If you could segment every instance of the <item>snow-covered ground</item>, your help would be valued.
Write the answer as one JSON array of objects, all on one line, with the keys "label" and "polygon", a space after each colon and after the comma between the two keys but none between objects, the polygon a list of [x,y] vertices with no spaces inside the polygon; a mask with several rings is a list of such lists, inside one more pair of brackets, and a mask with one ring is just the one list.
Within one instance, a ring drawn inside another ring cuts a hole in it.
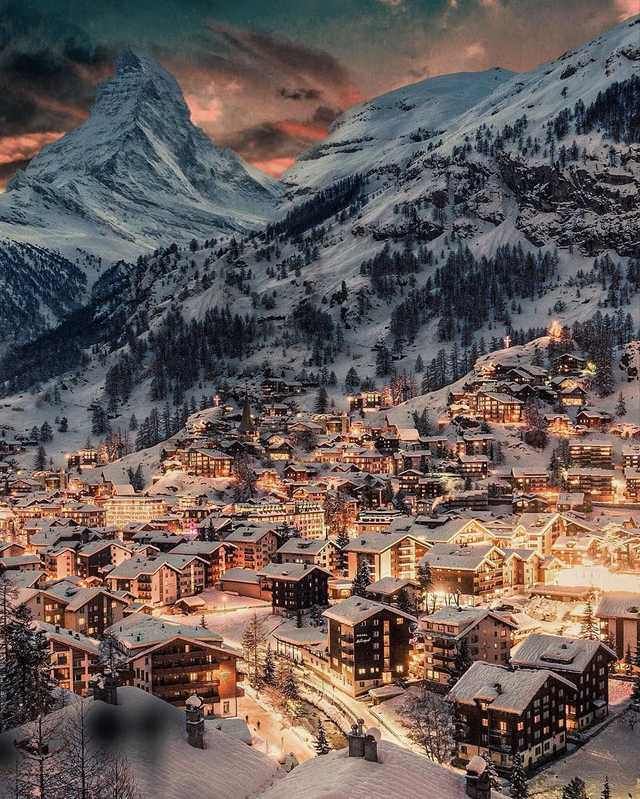
[{"label": "snow-covered ground", "polygon": [[572,755],[552,764],[531,782],[529,796],[533,799],[558,799],[563,786],[576,776],[585,781],[588,796],[596,798],[600,796],[605,776],[609,778],[612,799],[635,799],[640,793],[640,717],[633,730],[629,725],[630,710],[623,716],[615,719],[601,732]]}]

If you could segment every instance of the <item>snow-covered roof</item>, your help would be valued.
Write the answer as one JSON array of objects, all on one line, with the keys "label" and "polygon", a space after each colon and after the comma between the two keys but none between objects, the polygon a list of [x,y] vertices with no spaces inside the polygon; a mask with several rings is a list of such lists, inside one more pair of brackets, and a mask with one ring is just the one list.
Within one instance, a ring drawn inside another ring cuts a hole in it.
[{"label": "snow-covered roof", "polygon": [[550,679],[557,680],[572,691],[576,690],[573,684],[552,671],[545,669],[513,669],[476,660],[449,692],[448,697],[462,704],[473,705],[480,701],[490,704],[493,710],[520,715],[525,711],[543,685]]},{"label": "snow-covered roof", "polygon": [[[126,755],[129,767],[134,777],[137,791],[142,796],[160,796],[164,799],[183,799],[190,796],[211,799],[237,799],[241,797],[256,797],[272,785],[278,773],[278,762],[240,741],[237,737],[218,730],[214,724],[205,723],[205,750],[189,746],[185,730],[185,712],[146,692],[132,687],[119,687],[118,692],[118,705],[110,705],[91,699],[83,700],[88,725],[99,724],[102,729],[107,722],[112,729],[126,730]],[[72,718],[76,704],[72,703],[56,713],[56,717]],[[13,730],[4,734],[9,742],[20,738],[20,731]]]},{"label": "snow-covered roof", "polygon": [[64,645],[82,650],[93,656],[98,657],[100,642],[83,634],[66,628],[40,621],[35,621],[33,627],[45,633],[47,640],[52,640]]},{"label": "snow-covered roof", "polygon": [[415,536],[410,536],[405,532],[397,532],[395,533],[369,533],[361,534],[351,540],[345,548],[346,552],[364,552],[379,553],[383,552],[404,539],[408,537],[415,538]]},{"label": "snow-covered roof", "polygon": [[335,546],[335,542],[328,539],[306,539],[294,537],[289,539],[278,549],[276,554],[311,554],[315,555],[320,553],[327,545],[331,545]]},{"label": "snow-covered roof", "polygon": [[354,595],[334,605],[323,613],[324,617],[338,622],[353,626],[377,614],[382,611],[388,611],[393,614],[400,616],[410,621],[415,622],[415,617],[396,608],[369,599]]},{"label": "snow-covered roof", "polygon": [[478,544],[464,545],[442,544],[435,544],[425,555],[422,560],[434,568],[442,568],[466,570],[476,570],[492,551],[502,552],[495,545]]},{"label": "snow-covered roof", "polygon": [[312,573],[321,573],[331,577],[331,572],[323,568],[316,565],[310,565],[306,563],[285,563],[281,564],[275,563],[270,563],[257,573],[271,579],[290,581],[298,581]]},{"label": "snow-covered roof", "polygon": [[261,581],[256,571],[239,567],[235,567],[224,572],[222,576],[222,581],[227,581],[249,583],[257,584]]},{"label": "snow-covered roof", "polygon": [[640,593],[619,591],[621,592],[607,592],[602,595],[595,614],[599,618],[615,618],[630,619],[640,621]]},{"label": "snow-covered roof", "polygon": [[357,757],[349,757],[346,749],[331,752],[326,755],[309,760],[292,770],[286,778],[277,782],[268,790],[261,794],[260,799],[281,799],[286,796],[301,799],[385,799],[392,797],[435,796],[439,799],[465,799],[465,780],[462,775],[432,762],[422,756],[388,741],[381,741],[378,745],[379,763],[373,763]]},{"label": "snow-covered roof", "polygon": [[410,578],[399,578],[388,576],[382,578],[375,582],[369,584],[366,590],[370,593],[386,595],[391,595],[404,588],[410,587],[417,588],[419,585],[418,581]]},{"label": "snow-covered roof", "polygon": [[202,626],[177,623],[143,613],[134,613],[109,627],[107,631],[123,646],[127,649],[135,649],[146,648],[173,638],[177,636],[182,636],[194,640],[199,640],[212,643],[223,643],[223,637],[218,633]]},{"label": "snow-covered roof", "polygon": [[580,674],[584,671],[599,650],[615,659],[615,653],[599,640],[585,639],[578,639],[547,634],[533,634],[518,644],[511,652],[511,660],[513,664],[518,665],[572,672]]}]

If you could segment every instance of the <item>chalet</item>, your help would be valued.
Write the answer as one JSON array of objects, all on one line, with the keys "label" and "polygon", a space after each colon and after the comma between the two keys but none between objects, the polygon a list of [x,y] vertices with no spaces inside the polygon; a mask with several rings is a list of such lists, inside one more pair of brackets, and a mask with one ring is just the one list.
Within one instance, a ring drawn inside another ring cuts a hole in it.
[{"label": "chalet", "polygon": [[564,413],[548,413],[543,415],[547,425],[547,431],[551,434],[559,436],[568,436],[573,430],[573,423],[570,416]]},{"label": "chalet", "polygon": [[297,463],[289,463],[284,469],[284,475],[285,479],[293,481],[297,483],[308,483],[311,477],[311,473],[309,467],[303,464]]},{"label": "chalet", "polygon": [[574,387],[562,389],[558,394],[558,398],[560,405],[564,408],[576,407],[581,408],[586,404],[588,397],[587,393],[583,387],[579,385],[575,385]]},{"label": "chalet", "polygon": [[519,423],[521,419],[523,403],[522,401],[507,394],[479,391],[476,396],[476,400],[475,409],[479,417],[485,420],[503,423]]},{"label": "chalet", "polygon": [[233,544],[227,541],[205,541],[198,539],[194,539],[178,544],[168,551],[170,555],[196,556],[207,564],[204,573],[205,577],[204,582],[205,587],[214,586],[219,582],[221,575],[234,566],[237,549]]},{"label": "chalet", "polygon": [[114,567],[105,579],[112,591],[125,591],[131,593],[135,599],[146,601],[154,605],[171,605],[182,596],[197,593],[204,589],[204,577],[206,562],[194,556],[172,555],[164,553],[149,557],[138,557],[127,560]]},{"label": "chalet", "polygon": [[340,549],[332,539],[319,540],[309,540],[296,537],[291,537],[274,553],[280,563],[300,563],[310,565],[315,565],[327,570],[333,574],[338,574],[341,560]]},{"label": "chalet", "polygon": [[566,480],[567,490],[571,492],[581,492],[589,495],[592,500],[607,502],[612,501],[615,495],[615,472],[608,470],[596,468],[581,468],[577,467],[568,469],[566,475]]},{"label": "chalet", "polygon": [[259,570],[265,567],[272,559],[279,546],[280,540],[274,528],[267,524],[249,523],[235,529],[225,537],[225,542],[232,544],[236,547],[235,565],[239,568]]},{"label": "chalet", "polygon": [[416,575],[417,565],[428,549],[428,545],[421,538],[402,532],[395,533],[381,533],[363,534],[351,540],[344,550],[347,554],[347,561],[348,577],[354,578],[361,563],[367,563],[371,581],[375,582],[385,577],[404,578],[415,579]]},{"label": "chalet", "polygon": [[640,470],[640,448],[624,448],[622,451],[622,464],[624,469]]},{"label": "chalet", "polygon": [[617,591],[619,592],[607,592],[603,593],[598,604],[595,615],[600,620],[601,630],[607,639],[612,642],[612,646],[619,660],[623,659],[627,653],[631,653],[632,656],[640,650],[640,593]]},{"label": "chalet", "polygon": [[42,622],[36,622],[36,629],[45,635],[49,648],[49,655],[51,667],[51,676],[60,689],[84,696],[89,696],[91,687],[91,681],[102,669],[99,657],[99,641],[81,633],[63,627]]},{"label": "chalet", "polygon": [[626,469],[624,474],[626,482],[625,494],[627,498],[634,502],[640,502],[640,470]]},{"label": "chalet", "polygon": [[599,640],[580,639],[544,634],[534,634],[519,643],[512,652],[511,663],[519,668],[550,670],[577,686],[575,696],[568,701],[566,708],[566,723],[568,732],[585,729],[603,718],[608,714],[608,675],[610,663],[616,659],[615,652]]},{"label": "chalet", "polygon": [[576,415],[576,423],[581,426],[591,430],[593,429],[602,431],[606,431],[609,425],[612,421],[612,416],[609,414],[604,412],[591,409],[583,409]]},{"label": "chalet", "polygon": [[376,601],[386,605],[401,606],[405,603],[411,607],[415,607],[420,585],[418,581],[413,579],[405,578],[385,577],[377,581],[369,584],[366,589],[367,596]]},{"label": "chalet", "polygon": [[587,361],[586,359],[571,353],[563,353],[563,354],[555,358],[552,365],[554,373],[559,374],[580,374],[587,367]]},{"label": "chalet", "polygon": [[459,463],[460,473],[465,477],[477,480],[487,478],[490,460],[487,455],[460,455],[458,459]]},{"label": "chalet", "polygon": [[420,481],[424,477],[423,473],[416,469],[405,469],[398,474],[399,486],[401,491],[406,494],[414,494],[417,492],[417,488]]},{"label": "chalet", "polygon": [[324,612],[323,616],[328,620],[329,632],[329,676],[339,685],[353,696],[357,696],[371,689],[408,675],[412,632],[416,618],[402,611],[356,595],[336,604]]},{"label": "chalet", "polygon": [[383,403],[383,394],[379,391],[374,390],[370,391],[364,391],[353,396],[348,397],[349,403],[349,412],[359,411],[364,412],[377,410],[381,408]]},{"label": "chalet", "polygon": [[536,469],[523,467],[513,467],[511,471],[511,481],[515,491],[526,493],[545,493],[549,488],[549,474],[545,468]]},{"label": "chalet", "polygon": [[585,438],[573,438],[569,440],[569,455],[572,465],[583,467],[597,467],[607,469],[613,469],[613,445],[610,440],[587,437]]},{"label": "chalet", "polygon": [[331,576],[330,572],[323,568],[305,563],[270,563],[258,572],[259,576],[265,580],[267,584],[266,588],[271,592],[272,609],[290,613],[298,613],[316,607],[328,606],[328,581]]},{"label": "chalet", "polygon": [[500,770],[507,771],[512,768],[514,754],[519,753],[526,769],[565,752],[567,747],[566,734],[565,708],[574,698],[576,689],[573,683],[549,669],[512,669],[506,666],[479,662],[474,663],[449,691],[447,698],[455,704],[458,718],[457,753],[461,761],[468,762],[475,756],[489,755]]},{"label": "chalet", "polygon": [[185,468],[188,474],[213,478],[225,477],[229,477],[231,473],[232,459],[228,454],[215,449],[188,449],[183,456]]},{"label": "chalet", "polygon": [[543,496],[539,494],[513,494],[512,505],[515,514],[526,513],[543,513],[549,511],[554,504],[553,499],[547,496]]},{"label": "chalet", "polygon": [[473,605],[484,603],[501,594],[503,589],[504,552],[492,544],[459,545],[451,544],[435,544],[424,556],[422,562],[430,566],[433,584],[432,591],[441,598],[455,597],[458,604]]},{"label": "chalet", "polygon": [[585,564],[591,564],[598,559],[598,555],[601,548],[601,542],[597,537],[589,535],[579,536],[568,536],[560,535],[554,542],[552,546],[552,555],[562,562],[564,566],[571,566]]},{"label": "chalet", "polygon": [[526,592],[540,581],[540,557],[534,550],[523,548],[510,548],[504,547],[505,562],[503,568],[504,591],[515,592]]},{"label": "chalet", "polygon": [[518,626],[508,616],[485,608],[446,606],[421,619],[417,630],[412,661],[412,669],[415,677],[442,686],[450,685],[456,666],[456,661],[463,647],[470,660],[508,665],[514,630]]},{"label": "chalet", "polygon": [[455,447],[455,454],[458,456],[465,455],[469,456],[478,455],[483,455],[492,460],[494,455],[495,441],[495,436],[487,433],[468,433],[464,432],[462,437],[457,439]]},{"label": "chalet", "polygon": [[353,451],[346,450],[342,457],[342,462],[346,464],[353,464],[362,471],[371,474],[393,474],[395,470],[395,463],[394,458],[390,455],[379,452],[376,450],[362,449],[352,450]]},{"label": "chalet", "polygon": [[131,684],[172,704],[181,706],[195,691],[204,701],[208,713],[218,716],[237,716],[237,699],[244,694],[236,683],[242,678],[236,665],[241,654],[227,645],[220,634],[202,627],[179,624],[142,614],[135,614],[107,630],[126,659]]},{"label": "chalet", "polygon": [[83,579],[94,576],[101,576],[108,567],[116,565],[131,556],[131,549],[118,541],[105,539],[93,541],[82,545],[76,550],[76,574]]}]

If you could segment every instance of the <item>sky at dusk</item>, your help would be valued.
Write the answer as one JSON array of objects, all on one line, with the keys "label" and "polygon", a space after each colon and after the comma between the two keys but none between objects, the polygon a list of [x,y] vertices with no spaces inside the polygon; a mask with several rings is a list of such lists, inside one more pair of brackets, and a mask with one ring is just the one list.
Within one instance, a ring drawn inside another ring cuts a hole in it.
[{"label": "sky at dusk", "polygon": [[93,99],[96,85],[111,74],[115,55],[126,46],[151,53],[177,77],[195,120],[218,144],[232,147],[248,161],[272,175],[279,175],[300,153],[324,138],[334,117],[351,105],[398,87],[437,74],[501,66],[518,71],[529,69],[582,43],[640,10],[640,0],[135,0],[38,0],[0,3],[0,186],[43,146],[84,121]]}]

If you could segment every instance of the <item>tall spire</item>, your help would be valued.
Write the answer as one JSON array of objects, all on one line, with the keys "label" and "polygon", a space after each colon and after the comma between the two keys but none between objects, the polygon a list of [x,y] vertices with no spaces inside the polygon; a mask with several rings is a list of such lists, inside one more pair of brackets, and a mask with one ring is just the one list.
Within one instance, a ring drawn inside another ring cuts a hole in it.
[{"label": "tall spire", "polygon": [[245,398],[243,408],[241,421],[238,429],[240,433],[249,433],[253,432],[253,423],[251,413],[251,408],[247,392],[245,394]]}]

